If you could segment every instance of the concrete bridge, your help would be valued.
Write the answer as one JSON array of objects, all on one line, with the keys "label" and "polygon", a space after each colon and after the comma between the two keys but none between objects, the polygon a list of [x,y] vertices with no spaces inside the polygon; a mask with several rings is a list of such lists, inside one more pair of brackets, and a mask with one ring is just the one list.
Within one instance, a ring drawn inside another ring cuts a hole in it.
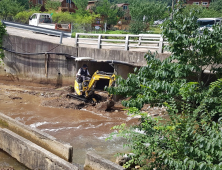
[{"label": "concrete bridge", "polygon": [[[85,62],[88,66],[91,74],[97,70],[101,70],[109,72],[113,72],[115,68],[116,73],[125,78],[127,77],[128,73],[133,72],[133,68],[147,65],[144,56],[148,50],[145,48],[132,48],[128,51],[125,51],[117,47],[111,47],[105,46],[101,49],[97,49],[95,46],[82,44],[77,47],[75,45],[75,40],[72,38],[63,38],[63,44],[59,44],[59,37],[45,35],[34,33],[30,31],[9,27],[7,27],[7,34],[4,38],[3,46],[5,50],[4,66],[0,70],[0,74],[9,74],[18,79],[27,79],[32,81],[50,83],[60,85],[68,85],[72,84],[78,69]],[[90,57],[92,61],[78,61],[74,59],[82,57]],[[169,56],[169,53],[162,53],[157,56],[162,60]],[[109,63],[114,62],[114,69]]]}]

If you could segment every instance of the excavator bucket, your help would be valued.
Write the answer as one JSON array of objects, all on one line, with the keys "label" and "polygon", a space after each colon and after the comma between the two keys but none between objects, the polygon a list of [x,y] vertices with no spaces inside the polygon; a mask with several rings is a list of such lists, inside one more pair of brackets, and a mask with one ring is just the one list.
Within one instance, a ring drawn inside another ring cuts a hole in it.
[{"label": "excavator bucket", "polygon": [[111,109],[115,104],[115,102],[111,99],[106,100],[108,101],[98,103],[97,105],[97,109],[102,111],[106,111]]}]

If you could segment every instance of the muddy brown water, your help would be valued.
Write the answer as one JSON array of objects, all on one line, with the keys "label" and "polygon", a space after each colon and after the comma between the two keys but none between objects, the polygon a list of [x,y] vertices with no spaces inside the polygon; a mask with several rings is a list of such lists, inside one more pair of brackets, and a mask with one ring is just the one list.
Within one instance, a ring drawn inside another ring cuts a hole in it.
[{"label": "muddy brown water", "polygon": [[[115,162],[114,154],[118,152],[125,152],[128,150],[123,148],[122,146],[125,141],[122,139],[117,138],[110,141],[104,141],[112,131],[110,129],[114,126],[124,123],[133,124],[139,121],[128,116],[122,110],[111,112],[96,112],[84,110],[78,110],[62,108],[45,107],[41,105],[42,101],[51,99],[41,96],[41,92],[34,95],[20,92],[23,91],[36,89],[38,90],[38,85],[36,88],[32,85],[26,86],[23,84],[19,86],[16,83],[9,81],[4,82],[0,80],[0,112],[17,120],[25,124],[39,129],[53,136],[62,141],[70,143],[73,147],[73,163],[83,165],[85,160],[86,151],[93,151],[101,156]],[[52,87],[45,88],[44,84],[39,87],[43,87],[45,91],[50,91]],[[7,155],[2,155],[1,152],[0,161],[6,159]],[[14,98],[10,97],[14,95]]]}]

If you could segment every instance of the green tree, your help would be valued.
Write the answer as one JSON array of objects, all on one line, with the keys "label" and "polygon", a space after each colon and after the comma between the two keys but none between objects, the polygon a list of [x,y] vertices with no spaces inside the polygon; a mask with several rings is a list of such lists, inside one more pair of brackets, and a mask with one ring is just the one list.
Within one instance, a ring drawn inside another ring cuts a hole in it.
[{"label": "green tree", "polygon": [[28,0],[19,0],[20,4],[26,9],[29,9],[30,3],[30,1]]},{"label": "green tree", "polygon": [[76,12],[80,15],[85,16],[83,15],[88,15],[86,16],[91,15],[88,13],[90,12],[86,10],[88,4],[88,0],[73,0],[73,1],[77,7],[77,11]]},{"label": "green tree", "polygon": [[[219,79],[208,86],[209,82],[212,81],[212,74],[204,75],[204,70],[208,70],[211,73],[220,78],[222,68],[220,64],[222,62],[221,47],[222,29],[221,25],[215,25],[211,31],[204,29],[202,35],[198,29],[197,16],[201,13],[196,9],[192,9],[187,15],[185,6],[178,6],[174,12],[173,21],[169,21],[165,23],[163,33],[169,41],[169,49],[172,54],[170,58],[161,61],[155,58],[155,54],[149,53],[145,56],[148,65],[137,70],[136,69],[134,74],[130,74],[126,80],[119,78],[117,80],[117,87],[112,87],[107,90],[112,94],[120,94],[131,98],[127,101],[123,101],[123,105],[129,108],[128,113],[142,115],[138,125],[130,127],[123,125],[112,127],[120,132],[116,133],[112,133],[111,137],[115,135],[125,137],[128,141],[127,146],[131,149],[132,155],[129,155],[132,159],[124,166],[128,166],[133,163],[141,166],[145,169],[173,169],[177,170],[198,169],[202,170],[222,168],[222,133],[221,129],[222,109],[222,79]],[[166,107],[170,120],[150,117],[148,113],[140,112],[140,110],[147,102],[152,107],[156,105]]]},{"label": "green tree", "polygon": [[200,12],[195,15],[199,18],[214,18],[221,17],[222,15],[222,13],[221,12],[216,10],[212,8],[208,8],[198,5],[187,5],[185,9],[184,10],[184,14],[189,15],[190,11],[194,9],[200,10],[198,11]]},{"label": "green tree", "polygon": [[169,15],[165,12],[167,11],[167,6],[165,3],[157,2],[144,2],[136,1],[129,5],[130,13],[132,19],[130,27],[130,31],[136,34],[141,33],[139,32],[144,32],[149,28],[149,24],[158,19],[162,19],[167,17]]},{"label": "green tree", "polygon": [[46,0],[45,4],[44,5],[45,9],[48,10],[59,10],[57,9],[61,6],[61,2],[60,1]]},{"label": "green tree", "polygon": [[52,18],[53,22],[56,23],[67,23],[65,24],[69,23],[73,23],[74,22],[74,18],[73,15],[72,15],[68,12],[58,12],[51,10],[53,11],[49,11],[49,13],[53,13]]},{"label": "green tree", "polygon": [[14,16],[14,20],[17,22],[27,24],[29,23],[29,19],[34,13],[38,13],[40,12],[32,9],[29,10],[23,11],[22,11],[18,13]]},{"label": "green tree", "polygon": [[91,9],[97,14],[100,14],[104,19],[104,20],[107,24],[107,25],[111,26],[112,25],[116,25],[119,20],[118,12],[119,13],[120,13],[119,8],[115,5],[111,4],[108,0],[101,0],[97,2],[96,2],[95,6]]},{"label": "green tree", "polygon": [[24,7],[16,0],[1,0],[0,3],[0,18],[4,20],[8,20],[9,19],[11,20],[13,17],[14,16],[21,11],[25,10],[24,9]]},{"label": "green tree", "polygon": [[222,0],[215,0],[211,2],[210,5],[210,9],[216,10],[217,11],[222,12]]}]

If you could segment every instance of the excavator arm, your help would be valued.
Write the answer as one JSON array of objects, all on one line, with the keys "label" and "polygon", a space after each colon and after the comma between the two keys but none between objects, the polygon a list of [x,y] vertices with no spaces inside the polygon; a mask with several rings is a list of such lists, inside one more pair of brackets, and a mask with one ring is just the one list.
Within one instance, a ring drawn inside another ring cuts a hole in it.
[{"label": "excavator arm", "polygon": [[93,89],[93,87],[97,81],[101,79],[105,79],[109,80],[109,87],[113,85],[114,85],[115,79],[115,74],[111,73],[109,73],[101,71],[96,71],[93,75],[90,81],[89,82],[88,86],[87,86],[83,88],[87,88],[85,89],[86,95],[85,93],[86,97],[88,96],[88,92],[92,91]]}]

